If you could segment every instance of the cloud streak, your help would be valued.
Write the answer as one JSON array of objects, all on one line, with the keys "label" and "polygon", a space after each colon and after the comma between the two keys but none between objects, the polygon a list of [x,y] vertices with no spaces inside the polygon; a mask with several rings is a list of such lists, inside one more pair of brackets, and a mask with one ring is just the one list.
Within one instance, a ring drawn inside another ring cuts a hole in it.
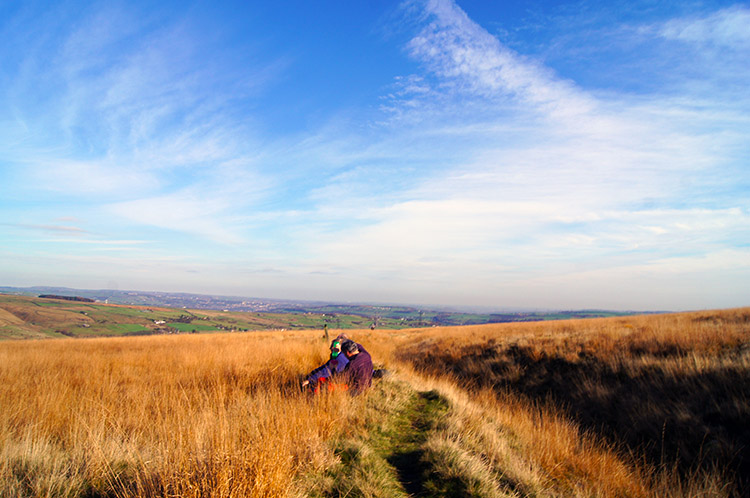
[{"label": "cloud streak", "polygon": [[540,111],[555,115],[576,115],[589,109],[592,103],[570,83],[556,78],[549,70],[529,60],[525,60],[516,53],[504,46],[495,38],[474,22],[454,2],[443,0],[430,0],[425,3],[424,12],[430,22],[409,42],[408,47],[411,55],[420,60],[435,74],[447,80],[449,86],[455,86],[458,91],[474,93],[494,99],[510,98],[521,104],[529,105]]},{"label": "cloud streak", "polygon": [[720,10],[705,17],[695,17],[670,20],[662,25],[658,31],[660,35],[667,39],[703,45],[712,45],[718,47],[745,50],[750,50],[750,11],[747,7],[739,5]]},{"label": "cloud streak", "polygon": [[[237,244],[245,238],[226,223],[257,200],[270,181],[252,166],[254,140],[246,117],[241,120],[238,106],[247,105],[281,68],[276,61],[252,65],[250,70],[237,70],[244,62],[238,52],[211,58],[212,42],[197,37],[195,20],[184,16],[165,24],[155,23],[154,15],[140,18],[135,14],[115,7],[96,7],[74,22],[70,31],[56,32],[61,41],[51,35],[38,41],[28,58],[19,64],[23,67],[8,99],[25,104],[14,104],[16,117],[15,142],[6,142],[3,152],[4,161],[18,169],[9,190],[22,197],[24,189],[39,200],[65,202],[78,196],[105,203],[105,212],[123,221],[191,234],[224,244]],[[30,92],[41,90],[45,91],[47,101],[36,107]],[[55,19],[46,19],[50,33],[55,33]],[[40,136],[37,130],[44,130],[53,136]]]}]

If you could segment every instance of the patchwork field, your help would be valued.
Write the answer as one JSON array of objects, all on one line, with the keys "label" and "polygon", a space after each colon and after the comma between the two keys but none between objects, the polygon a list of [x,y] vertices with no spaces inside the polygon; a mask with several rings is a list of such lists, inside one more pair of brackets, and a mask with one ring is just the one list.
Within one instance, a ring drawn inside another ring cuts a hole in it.
[{"label": "patchwork field", "polygon": [[[235,331],[323,329],[324,324],[335,325],[344,328],[366,328],[371,322],[359,315],[312,313],[271,313],[231,312],[104,304],[0,294],[0,339],[118,336]],[[378,328],[390,328],[403,327],[397,320],[380,320]]]},{"label": "patchwork field", "polygon": [[[265,496],[361,497],[446,496],[747,496],[750,406],[750,308],[724,311],[566,321],[403,330],[355,330],[350,334],[370,351],[376,364],[390,372],[365,395],[353,398],[339,391],[316,397],[298,389],[300,376],[325,361],[327,345],[320,330],[13,341],[0,342],[0,496],[132,497]],[[20,319],[38,323],[63,309],[52,304]],[[0,314],[1,327],[20,327],[18,314]],[[81,323],[98,318],[81,314]]]}]

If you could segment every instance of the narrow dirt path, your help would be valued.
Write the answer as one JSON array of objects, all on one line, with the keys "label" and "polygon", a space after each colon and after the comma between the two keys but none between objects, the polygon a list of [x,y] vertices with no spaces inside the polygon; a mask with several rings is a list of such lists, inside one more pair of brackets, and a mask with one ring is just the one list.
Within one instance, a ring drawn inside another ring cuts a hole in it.
[{"label": "narrow dirt path", "polygon": [[306,495],[312,497],[363,497],[402,498],[436,496],[435,489],[429,489],[430,479],[433,475],[432,466],[425,457],[425,444],[440,425],[443,417],[449,410],[449,403],[435,391],[419,391],[406,382],[395,380],[383,381],[374,389],[364,409],[368,412],[366,416],[374,423],[369,424],[366,431],[338,441],[335,451],[341,463],[328,471],[326,475],[317,478],[319,483],[328,482],[321,486],[313,486]]}]

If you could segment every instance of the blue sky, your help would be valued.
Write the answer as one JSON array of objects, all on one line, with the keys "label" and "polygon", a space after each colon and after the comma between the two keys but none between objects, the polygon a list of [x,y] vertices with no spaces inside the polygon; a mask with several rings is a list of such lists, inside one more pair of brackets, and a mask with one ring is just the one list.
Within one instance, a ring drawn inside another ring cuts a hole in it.
[{"label": "blue sky", "polygon": [[447,1],[368,2],[57,2],[9,1],[0,8],[0,285],[156,290],[302,299],[517,308],[677,310],[750,306],[750,4],[726,2],[525,2]]}]

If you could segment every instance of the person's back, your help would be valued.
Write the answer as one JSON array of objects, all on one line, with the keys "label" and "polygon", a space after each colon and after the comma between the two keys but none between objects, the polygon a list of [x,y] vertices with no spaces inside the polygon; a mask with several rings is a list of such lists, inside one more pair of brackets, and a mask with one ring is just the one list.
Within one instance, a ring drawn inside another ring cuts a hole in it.
[{"label": "person's back", "polygon": [[358,394],[368,388],[372,385],[373,369],[372,359],[370,355],[362,346],[351,341],[346,341],[342,346],[342,351],[349,360],[344,370],[344,375],[349,385],[349,389],[352,394]]},{"label": "person's back", "polygon": [[302,383],[302,388],[310,385],[316,391],[319,383],[330,382],[331,378],[338,374],[342,374],[348,362],[348,358],[344,355],[340,354],[341,350],[341,344],[338,337],[331,343],[331,354],[329,360],[324,364],[312,371],[308,376],[306,380]]}]

